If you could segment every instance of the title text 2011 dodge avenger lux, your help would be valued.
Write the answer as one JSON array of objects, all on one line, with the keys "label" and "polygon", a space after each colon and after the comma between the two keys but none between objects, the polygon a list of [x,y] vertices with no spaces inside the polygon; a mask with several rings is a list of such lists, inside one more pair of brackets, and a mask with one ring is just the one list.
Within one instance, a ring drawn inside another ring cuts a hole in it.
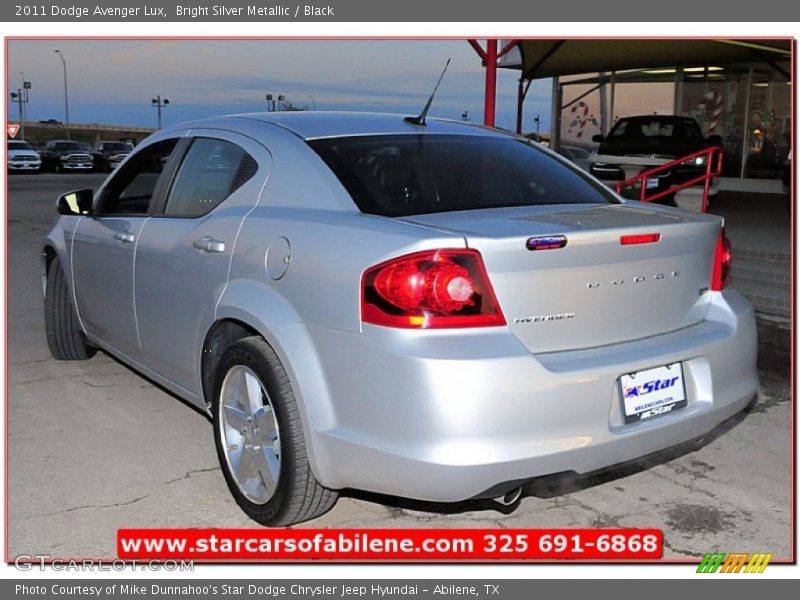
[{"label": "title text 2011 dodge avenger lux", "polygon": [[56,359],[86,359],[100,347],[213,416],[216,446],[226,481],[243,511],[264,525],[285,525],[314,518],[333,507],[339,489],[351,488],[432,501],[511,496],[525,480],[559,471],[585,472],[626,461],[699,437],[746,406],[757,390],[755,321],[750,305],[727,285],[731,252],[718,217],[623,200],[552,152],[508,134],[467,124],[430,119],[425,125],[400,116],[313,112],[222,117],[161,130],[138,147],[94,194],[84,189],[59,197],[59,218],[43,250],[46,323],[49,346]]}]

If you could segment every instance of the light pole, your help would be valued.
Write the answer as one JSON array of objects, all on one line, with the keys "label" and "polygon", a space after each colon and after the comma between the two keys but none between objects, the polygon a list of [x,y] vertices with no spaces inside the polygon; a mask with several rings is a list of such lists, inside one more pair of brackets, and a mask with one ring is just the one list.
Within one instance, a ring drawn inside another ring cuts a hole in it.
[{"label": "light pole", "polygon": [[68,95],[67,74],[67,70],[66,61],[62,52],[57,48],[54,52],[59,55],[62,62],[64,81],[65,107],[65,112],[66,134],[67,140],[70,140],[70,123],[69,118]]},{"label": "light pole", "polygon": [[11,92],[10,95],[12,102],[18,103],[19,112],[20,128],[22,134],[20,139],[24,139],[24,125],[22,125],[22,90],[18,89],[17,92]]},{"label": "light pole", "polygon": [[315,99],[312,94],[308,94],[307,96],[310,100],[311,98],[312,106],[312,110],[315,111],[316,111],[316,104]]},{"label": "light pole", "polygon": [[25,140],[25,115],[24,104],[28,102],[28,94],[27,90],[30,89],[30,82],[24,82],[24,86],[23,89],[19,89],[15,92],[11,92],[10,95],[12,101],[18,103],[20,126],[21,140]]},{"label": "light pole", "polygon": [[272,94],[266,94],[267,106],[268,112],[282,111],[284,109],[283,105],[287,98],[284,95],[280,94],[276,96]]},{"label": "light pole", "polygon": [[162,125],[162,108],[166,108],[171,102],[166,98],[162,98],[159,94],[157,97],[152,99],[151,103],[153,107],[157,107],[158,121],[158,129],[161,129]]},{"label": "light pole", "polygon": [[32,87],[31,82],[25,80],[24,72],[20,72],[23,85],[22,91],[18,90],[20,97],[19,103],[20,105],[20,119],[21,139],[25,140],[25,127],[27,112],[27,107],[25,106],[29,101],[29,91]]}]

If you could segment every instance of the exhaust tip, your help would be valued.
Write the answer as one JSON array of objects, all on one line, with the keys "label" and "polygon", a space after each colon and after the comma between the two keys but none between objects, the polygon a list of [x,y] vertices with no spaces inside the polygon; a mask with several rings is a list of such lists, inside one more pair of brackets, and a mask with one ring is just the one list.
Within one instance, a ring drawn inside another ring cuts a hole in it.
[{"label": "exhaust tip", "polygon": [[515,504],[520,498],[522,494],[522,487],[518,487],[513,489],[507,493],[503,496],[498,497],[494,499],[496,502],[503,506],[509,506]]}]

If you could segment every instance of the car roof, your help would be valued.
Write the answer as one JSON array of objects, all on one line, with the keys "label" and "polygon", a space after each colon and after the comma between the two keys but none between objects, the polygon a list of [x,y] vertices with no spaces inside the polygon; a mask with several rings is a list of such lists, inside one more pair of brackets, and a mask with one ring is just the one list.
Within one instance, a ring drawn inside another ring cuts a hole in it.
[{"label": "car roof", "polygon": [[194,121],[185,125],[197,127],[212,123],[217,125],[222,121],[228,121],[238,129],[244,120],[250,120],[268,123],[281,127],[306,140],[333,137],[390,134],[454,134],[507,137],[510,132],[486,128],[469,123],[429,117],[425,126],[416,125],[403,120],[407,115],[380,113],[310,111],[283,111],[279,112],[255,113],[232,115],[206,121]]},{"label": "car roof", "polygon": [[653,120],[662,121],[691,122],[696,123],[695,119],[691,117],[672,115],[637,115],[633,116],[620,117],[619,121],[655,121]]}]

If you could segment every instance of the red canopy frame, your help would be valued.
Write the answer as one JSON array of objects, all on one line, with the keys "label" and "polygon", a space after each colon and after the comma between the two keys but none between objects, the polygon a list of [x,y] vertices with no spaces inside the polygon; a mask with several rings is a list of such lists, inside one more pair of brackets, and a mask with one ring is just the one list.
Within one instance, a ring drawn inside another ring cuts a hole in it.
[{"label": "red canopy frame", "polygon": [[[468,42],[480,57],[486,70],[485,79],[484,120],[484,126],[495,127],[497,74],[498,60],[518,45],[519,40],[513,40],[509,42],[498,52],[498,39],[487,39],[485,51],[477,41],[469,38]],[[521,112],[521,102],[524,94],[518,100],[518,116]],[[517,128],[519,133],[521,126],[520,119],[518,118]]]}]

